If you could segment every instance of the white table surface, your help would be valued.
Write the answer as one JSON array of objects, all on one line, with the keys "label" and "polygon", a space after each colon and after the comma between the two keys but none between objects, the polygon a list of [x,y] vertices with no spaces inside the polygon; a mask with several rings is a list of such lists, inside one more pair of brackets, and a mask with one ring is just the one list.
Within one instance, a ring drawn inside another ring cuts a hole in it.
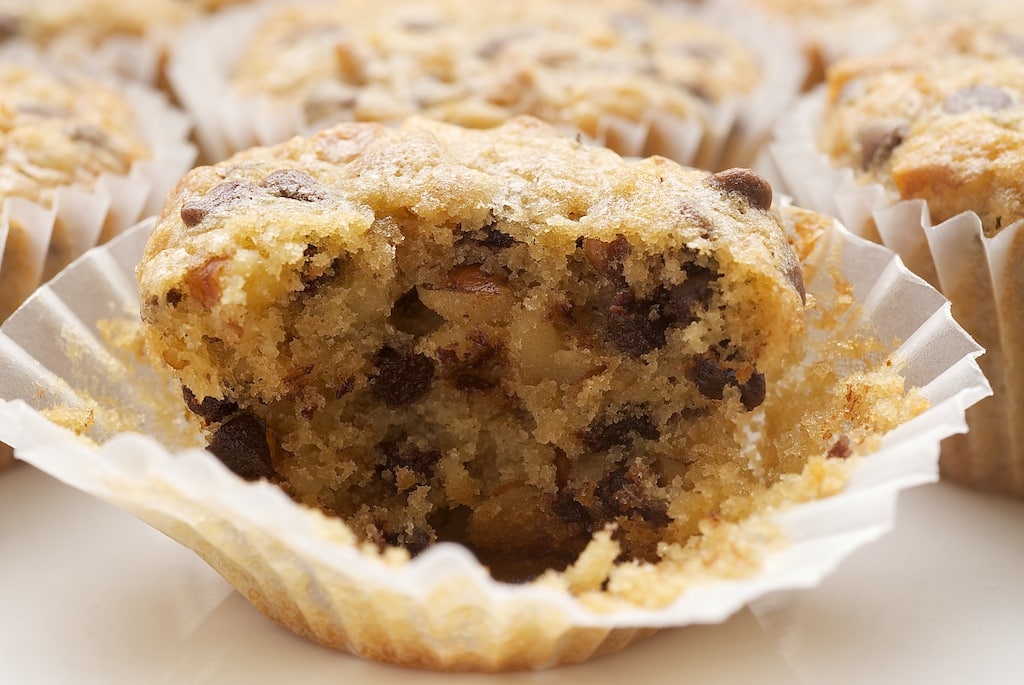
[{"label": "white table surface", "polygon": [[664,631],[618,654],[582,665],[538,673],[452,676],[406,670],[367,662],[305,642],[265,620],[196,556],[128,515],[61,484],[25,465],[0,475],[0,684],[283,684],[539,683],[736,685],[814,684],[1024,684],[1024,502],[979,495],[947,485],[928,485],[903,494],[894,531],[850,557],[836,573],[815,589],[766,598],[722,624]]}]

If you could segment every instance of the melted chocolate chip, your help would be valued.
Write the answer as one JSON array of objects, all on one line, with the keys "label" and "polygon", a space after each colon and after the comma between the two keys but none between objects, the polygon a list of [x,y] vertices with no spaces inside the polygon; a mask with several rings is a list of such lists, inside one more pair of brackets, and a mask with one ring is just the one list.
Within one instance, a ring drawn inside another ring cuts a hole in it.
[{"label": "melted chocolate chip", "polygon": [[258,190],[251,182],[242,180],[230,180],[219,184],[210,189],[205,195],[192,197],[184,202],[180,211],[181,219],[187,227],[193,227],[202,222],[209,213],[242,199],[252,197]]},{"label": "melted chocolate chip", "polygon": [[659,299],[662,315],[670,325],[685,326],[697,320],[697,312],[701,309],[706,309],[710,302],[713,292],[710,285],[721,276],[717,271],[690,262],[683,268],[687,276],[684,282],[659,291]]},{"label": "melted chocolate chip", "polygon": [[763,373],[754,371],[745,382],[739,383],[735,369],[721,366],[717,361],[695,354],[688,376],[697,388],[698,392],[709,400],[723,400],[726,386],[735,386],[740,392],[741,402],[746,410],[750,411],[762,404],[766,396],[766,385]]},{"label": "melted chocolate chip", "polygon": [[772,203],[772,187],[766,180],[749,169],[741,168],[732,168],[708,176],[704,181],[710,186],[726,193],[744,197],[752,207],[762,210],[768,210]]},{"label": "melted chocolate chip", "polygon": [[236,402],[220,398],[206,397],[200,402],[190,389],[183,386],[182,391],[185,402],[190,411],[201,418],[207,423],[218,423],[237,412],[239,408]]},{"label": "melted chocolate chip", "polygon": [[496,249],[505,249],[510,247],[516,243],[515,239],[510,235],[494,228],[488,230],[486,237],[480,242],[485,246]]},{"label": "melted chocolate chip", "polygon": [[267,441],[266,428],[262,420],[250,413],[246,412],[238,415],[223,424],[215,431],[207,449],[217,457],[234,473],[247,480],[256,480],[273,477],[274,471],[271,462],[270,449]]},{"label": "melted chocolate chip", "polygon": [[307,202],[323,201],[327,196],[323,187],[309,174],[296,169],[281,169],[271,173],[259,184],[273,195],[284,198]]},{"label": "melted chocolate chip", "polygon": [[664,345],[667,323],[656,316],[654,303],[646,300],[638,300],[629,288],[620,289],[613,297],[608,310],[605,334],[606,340],[619,351],[634,357],[639,357]]},{"label": "melted chocolate chip", "polygon": [[177,306],[182,300],[184,296],[180,290],[174,289],[170,289],[167,293],[165,298],[168,305],[172,306]]},{"label": "melted chocolate chip", "polygon": [[591,520],[590,514],[584,505],[577,500],[569,493],[565,491],[559,491],[552,506],[552,510],[562,521],[572,524],[580,524],[589,525]]},{"label": "melted chocolate chip", "polygon": [[442,455],[439,450],[423,450],[408,442],[400,442],[386,441],[377,445],[383,459],[378,465],[380,470],[393,472],[399,468],[407,469],[424,479],[429,478],[433,472]]},{"label": "melted chocolate chip", "polygon": [[1005,91],[995,86],[984,84],[975,84],[956,91],[947,96],[943,102],[943,109],[949,114],[959,114],[975,110],[983,110],[996,111],[1010,107],[1013,103],[1011,96]]},{"label": "melted chocolate chip", "polygon": [[610,516],[638,517],[655,525],[666,525],[672,521],[667,512],[667,503],[659,499],[652,498],[647,491],[646,484],[653,478],[652,474],[642,472],[639,468],[628,468],[621,466],[600,479],[594,491],[594,495]]},{"label": "melted chocolate chip", "polygon": [[389,545],[406,549],[412,556],[416,556],[425,550],[431,543],[431,536],[429,532],[418,527],[413,526],[409,529],[397,531],[382,531],[381,535],[384,541]]},{"label": "melted chocolate chip", "polygon": [[389,406],[398,407],[412,403],[423,397],[429,389],[435,373],[434,362],[423,354],[400,351],[386,345],[376,355],[374,362],[378,372],[368,379],[372,394]]},{"label": "melted chocolate chip", "polygon": [[603,417],[594,421],[581,436],[581,440],[585,448],[593,452],[604,452],[615,446],[630,446],[636,437],[651,440],[657,440],[660,436],[660,432],[643,406],[630,406],[625,408],[614,418]]}]

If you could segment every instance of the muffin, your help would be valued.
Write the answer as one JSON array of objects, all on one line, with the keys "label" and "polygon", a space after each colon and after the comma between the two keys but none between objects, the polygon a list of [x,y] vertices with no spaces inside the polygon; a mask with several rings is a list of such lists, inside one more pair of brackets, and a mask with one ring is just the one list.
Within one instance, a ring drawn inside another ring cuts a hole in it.
[{"label": "muffin", "polygon": [[[263,613],[300,635],[365,657],[434,669],[496,671],[571,663],[616,650],[659,627],[721,620],[758,595],[815,583],[852,549],[884,531],[898,489],[935,478],[938,439],[962,428],[963,409],[987,391],[973,358],[979,349],[951,320],[943,298],[897,263],[887,249],[856,240],[827,217],[771,203],[770,187],[746,169],[710,174],[657,158],[628,161],[524,118],[482,132],[416,118],[398,128],[352,123],[194,171],[182,180],[161,214],[74,262],[4,324],[0,361],[0,438],[16,446],[24,460],[124,508],[196,551]],[[79,297],[86,284],[105,298]]]},{"label": "muffin", "polygon": [[[800,348],[803,312],[801,270],[769,210],[771,187],[746,169],[713,174],[682,170],[659,159],[630,166],[614,155],[559,138],[533,120],[518,120],[483,135],[423,121],[394,130],[377,125],[349,125],[191,172],[171,195],[139,270],[148,350],[181,380],[189,407],[208,426],[211,449],[243,477],[271,479],[300,501],[343,518],[371,542],[417,551],[438,540],[466,541],[499,577],[563,567],[580,555],[595,528],[617,525],[627,557],[653,559],[666,527],[678,540],[695,532],[695,517],[676,510],[683,487],[710,493],[692,506],[705,508],[753,486],[729,477],[742,457],[735,443],[716,434],[735,435]],[[689,473],[681,453],[702,453],[708,474]]]},{"label": "muffin", "polygon": [[[731,108],[758,98],[763,110],[775,110],[793,90],[782,82],[799,78],[799,74],[771,79],[787,49],[776,44],[771,57],[760,56],[756,41],[727,33],[680,9],[637,0],[572,0],[567,3],[466,3],[455,0],[403,1],[382,4],[363,0],[305,2],[231,13],[197,27],[179,42],[169,69],[176,94],[194,113],[205,158],[215,161],[252,144],[270,144],[341,121],[375,121],[394,124],[415,113],[473,128],[492,127],[516,115],[529,114],[629,155],[668,154],[674,157],[702,155],[715,164],[737,115]],[[739,132],[752,138],[765,131],[746,121]]]},{"label": "muffin", "polygon": [[150,202],[166,192],[163,177],[181,173],[190,163],[193,151],[184,141],[185,123],[154,94],[135,87],[124,91],[70,71],[59,70],[41,61],[7,55],[0,59],[0,92],[4,157],[0,169],[0,200],[4,210],[2,256],[0,264],[0,320],[7,317],[40,282],[46,279],[98,241],[105,240],[136,221]]},{"label": "muffin", "polygon": [[204,12],[214,11],[245,0],[148,0],[144,2],[123,2],[119,0],[6,0],[0,8],[0,42],[24,41],[79,63],[84,59],[102,69],[111,70],[153,84],[161,77],[161,62],[167,47],[180,27],[203,16]]},{"label": "muffin", "polygon": [[824,200],[810,205],[825,211],[835,206],[851,227],[898,250],[910,267],[936,285],[951,299],[954,314],[988,351],[981,363],[994,387],[996,395],[968,412],[972,432],[944,446],[944,472],[953,479],[995,491],[1024,495],[1024,448],[1020,447],[1024,400],[1020,390],[1021,347],[1015,341],[1022,322],[1015,294],[1019,292],[1019,223],[1023,217],[1021,165],[1024,146],[1024,71],[1019,38],[1010,27],[961,20],[932,26],[885,52],[839,62],[830,72],[820,107],[805,108],[810,126],[801,133],[799,123],[780,137],[775,158],[800,201],[807,203],[799,178],[825,178],[812,157],[798,151],[805,144],[819,150],[827,161],[845,175],[811,193]]}]

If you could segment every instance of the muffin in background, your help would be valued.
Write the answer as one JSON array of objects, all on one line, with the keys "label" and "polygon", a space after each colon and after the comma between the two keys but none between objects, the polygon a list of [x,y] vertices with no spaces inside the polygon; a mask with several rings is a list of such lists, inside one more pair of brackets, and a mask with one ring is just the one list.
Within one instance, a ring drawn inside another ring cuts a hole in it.
[{"label": "muffin in background", "polygon": [[146,0],[137,2],[120,0],[5,0],[0,6],[0,42],[25,42],[58,56],[81,68],[82,62],[91,63],[98,69],[114,71],[121,75],[148,83],[158,83],[162,77],[162,65],[166,50],[179,29],[188,23],[199,19],[206,13],[249,0]]},{"label": "muffin in background", "polygon": [[208,161],[217,161],[247,146],[270,144],[344,120],[396,123],[415,113],[469,127],[492,127],[516,115],[527,114],[631,156],[659,154],[713,168],[751,154],[749,149],[767,129],[759,119],[772,116],[794,92],[802,67],[784,42],[758,37],[753,22],[735,21],[737,34],[716,27],[703,15],[641,0],[572,0],[560,3],[469,3],[456,0],[400,1],[382,4],[364,0],[331,0],[232,11],[192,29],[177,44],[168,70],[176,94],[195,116],[202,152]]},{"label": "muffin in background", "polygon": [[[1024,496],[1024,347],[1019,342],[1024,323],[1020,302],[1022,252],[1020,227],[1024,214],[1024,60],[1021,56],[1021,35],[1010,25],[960,20],[933,25],[880,53],[842,60],[830,69],[824,92],[809,98],[780,130],[773,156],[798,201],[824,211],[835,210],[853,230],[896,249],[910,268],[938,286],[951,300],[954,314],[987,351],[980,363],[994,387],[994,396],[968,411],[971,432],[948,440],[943,447],[943,472],[951,479],[988,490]],[[838,170],[831,177],[822,165]]]}]

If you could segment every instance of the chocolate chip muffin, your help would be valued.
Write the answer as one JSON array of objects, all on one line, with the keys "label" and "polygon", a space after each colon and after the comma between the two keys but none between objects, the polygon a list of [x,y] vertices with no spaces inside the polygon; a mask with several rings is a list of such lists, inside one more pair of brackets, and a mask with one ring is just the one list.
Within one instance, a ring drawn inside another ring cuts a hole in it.
[{"label": "chocolate chip muffin", "polygon": [[[0,321],[7,317],[41,280],[53,275],[90,243],[74,224],[76,217],[48,217],[60,194],[71,188],[93,188],[105,174],[126,175],[134,163],[152,156],[152,150],[141,133],[130,100],[116,90],[70,72],[59,73],[41,63],[0,59],[0,150],[0,201],[4,206],[5,242],[0,242]],[[25,219],[26,214],[44,216],[35,226]]]},{"label": "chocolate chip muffin", "polygon": [[[685,121],[703,131],[729,123],[715,122],[709,108],[749,97],[761,81],[764,66],[747,43],[677,8],[638,0],[572,0],[568,2],[470,3],[454,0],[402,1],[383,3],[358,1],[301,3],[223,18],[218,27],[200,25],[195,36],[182,42],[172,61],[172,79],[178,96],[195,112],[202,139],[211,139],[205,154],[215,160],[247,146],[249,128],[260,143],[271,145],[293,134],[349,120],[396,123],[415,113],[473,128],[491,127],[519,114],[530,114],[573,134],[580,133],[628,155],[663,153],[682,136],[672,124]],[[214,40],[229,59],[194,58]],[[236,106],[218,108],[226,95],[242,98]],[[223,80],[211,81],[209,71],[224,71]]]},{"label": "chocolate chip muffin", "polygon": [[821,147],[837,165],[854,169],[860,182],[881,184],[895,200],[926,199],[935,224],[966,210],[978,213],[988,236],[1024,216],[1020,191],[1022,184],[1021,167],[1024,157],[1024,59],[1021,52],[1021,38],[996,27],[955,21],[929,28],[900,45],[877,55],[843,61],[828,73],[828,98],[820,140]]},{"label": "chocolate chip muffin", "polygon": [[519,580],[568,565],[597,532],[612,527],[625,559],[655,560],[661,542],[686,542],[702,517],[731,497],[745,498],[803,466],[806,454],[788,454],[766,439],[754,469],[747,446],[775,395],[775,380],[800,357],[804,315],[802,273],[772,207],[771,187],[749,170],[731,170],[709,175],[656,157],[632,163],[605,149],[587,147],[528,117],[477,132],[419,118],[394,129],[375,124],[346,124],[271,148],[257,148],[187,175],[169,198],[138,269],[145,337],[150,357],[181,380],[186,405],[208,430],[210,450],[241,477],[276,482],[296,500],[343,518],[362,540],[417,552],[441,539],[464,543],[501,579]]}]

